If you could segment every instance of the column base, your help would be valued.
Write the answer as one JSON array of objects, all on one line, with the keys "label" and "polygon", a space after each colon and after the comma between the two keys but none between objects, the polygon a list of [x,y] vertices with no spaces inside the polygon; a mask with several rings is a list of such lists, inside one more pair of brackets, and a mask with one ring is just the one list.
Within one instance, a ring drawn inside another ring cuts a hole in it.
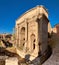
[{"label": "column base", "polygon": [[40,59],[41,65],[43,63],[51,56],[52,52],[52,48],[48,45],[47,49],[46,50],[42,55],[41,53]]}]

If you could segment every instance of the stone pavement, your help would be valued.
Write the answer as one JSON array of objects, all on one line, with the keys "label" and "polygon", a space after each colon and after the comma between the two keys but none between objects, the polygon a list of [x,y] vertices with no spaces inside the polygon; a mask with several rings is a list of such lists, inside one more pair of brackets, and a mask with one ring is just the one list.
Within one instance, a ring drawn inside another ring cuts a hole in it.
[{"label": "stone pavement", "polygon": [[43,65],[59,65],[59,45],[58,41],[59,43],[59,39],[56,43],[56,45],[53,49],[52,54],[50,57],[51,58],[47,58],[49,59],[42,64]]}]

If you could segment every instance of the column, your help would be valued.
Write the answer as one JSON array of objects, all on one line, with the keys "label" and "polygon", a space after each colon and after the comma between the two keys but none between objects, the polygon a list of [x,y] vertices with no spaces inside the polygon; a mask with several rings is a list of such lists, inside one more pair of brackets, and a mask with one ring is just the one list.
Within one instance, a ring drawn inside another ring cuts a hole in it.
[{"label": "column", "polygon": [[17,47],[19,47],[19,25],[17,25]]},{"label": "column", "polygon": [[15,33],[16,37],[16,46],[17,48],[18,40],[18,26],[16,26],[16,35]]},{"label": "column", "polygon": [[28,36],[28,26],[27,19],[25,19],[25,43],[24,48],[24,52],[27,52],[27,48]]}]

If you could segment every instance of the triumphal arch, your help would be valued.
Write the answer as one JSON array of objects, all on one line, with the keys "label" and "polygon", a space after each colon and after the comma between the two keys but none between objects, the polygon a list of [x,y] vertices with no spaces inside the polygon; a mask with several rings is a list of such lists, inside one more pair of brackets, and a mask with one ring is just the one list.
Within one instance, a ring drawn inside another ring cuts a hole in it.
[{"label": "triumphal arch", "polygon": [[48,24],[49,22],[48,17],[48,13],[46,9],[42,6],[37,6],[33,8],[26,12],[16,20],[16,44],[17,52],[22,58],[26,58],[25,57],[28,53],[30,56],[30,58],[28,59],[33,60],[34,59],[41,54],[42,54],[46,51],[48,44]]}]

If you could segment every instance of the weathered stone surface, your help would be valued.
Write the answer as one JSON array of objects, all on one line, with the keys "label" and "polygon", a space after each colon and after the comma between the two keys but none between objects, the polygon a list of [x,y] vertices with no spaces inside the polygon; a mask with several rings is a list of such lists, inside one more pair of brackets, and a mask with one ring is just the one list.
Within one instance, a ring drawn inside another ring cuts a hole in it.
[{"label": "weathered stone surface", "polygon": [[18,65],[18,59],[16,57],[12,58],[12,57],[5,60],[5,65]]},{"label": "weathered stone surface", "polygon": [[16,45],[17,49],[17,53],[23,58],[25,58],[25,56],[29,54],[30,55],[29,60],[31,60],[31,61],[35,59],[38,55],[38,54],[40,51],[42,55],[43,54],[47,48],[48,44],[47,41],[48,43],[48,22],[49,22],[48,18],[48,14],[46,9],[42,6],[38,6],[30,10],[23,15],[18,19],[16,21],[16,43],[17,47]]}]

